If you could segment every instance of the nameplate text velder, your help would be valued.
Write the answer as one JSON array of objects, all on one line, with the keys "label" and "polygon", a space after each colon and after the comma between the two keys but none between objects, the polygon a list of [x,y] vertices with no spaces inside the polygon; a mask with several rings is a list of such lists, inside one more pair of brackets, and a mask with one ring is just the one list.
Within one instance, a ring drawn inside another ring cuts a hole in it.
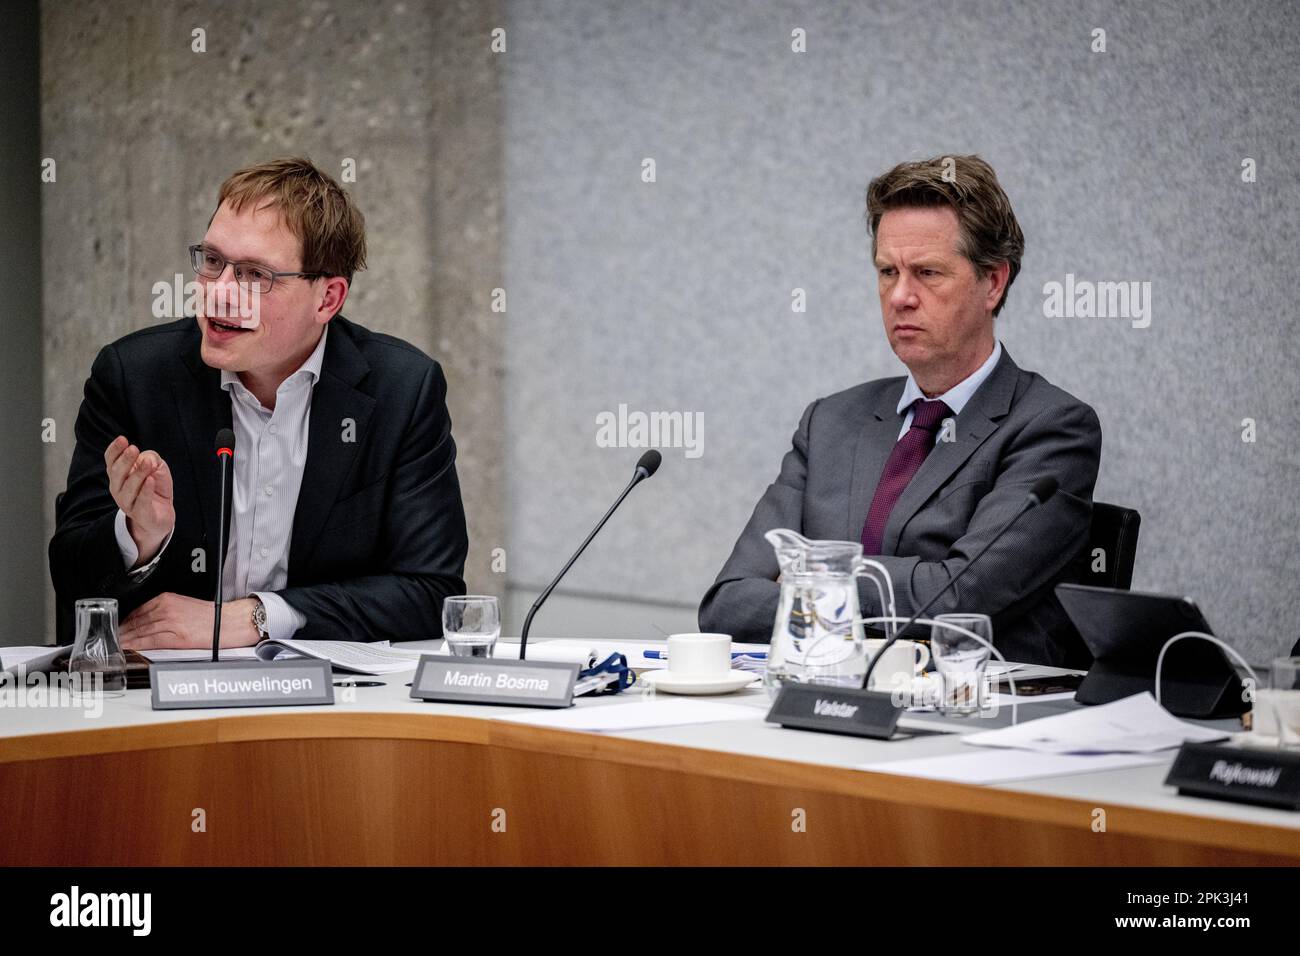
[{"label": "nameplate text velder", "polygon": [[571,706],[574,687],[579,671],[579,665],[560,662],[425,655],[420,660],[412,685],[411,698],[433,701],[559,708]]},{"label": "nameplate text velder", "polygon": [[890,693],[790,682],[782,686],[765,720],[788,728],[889,740],[895,734],[899,718],[903,711]]},{"label": "nameplate text velder", "polygon": [[335,703],[331,664],[326,660],[290,659],[273,661],[245,660],[212,662],[202,661],[154,663],[149,667],[153,710],[202,708],[322,705]]}]

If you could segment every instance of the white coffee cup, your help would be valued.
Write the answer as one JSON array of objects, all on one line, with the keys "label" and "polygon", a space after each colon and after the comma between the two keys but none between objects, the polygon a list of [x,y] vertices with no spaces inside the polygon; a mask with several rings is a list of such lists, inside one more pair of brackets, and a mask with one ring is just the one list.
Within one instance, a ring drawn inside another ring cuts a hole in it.
[{"label": "white coffee cup", "polygon": [[[870,690],[890,690],[902,686],[910,687],[913,679],[923,671],[930,661],[929,647],[910,641],[900,640],[891,647],[873,671]],[[864,642],[869,661],[874,660],[886,643],[885,639],[869,639]]]},{"label": "white coffee cup", "polygon": [[687,678],[724,676],[731,671],[731,636],[727,634],[711,633],[685,633],[670,635],[667,642],[668,670],[673,676]]}]

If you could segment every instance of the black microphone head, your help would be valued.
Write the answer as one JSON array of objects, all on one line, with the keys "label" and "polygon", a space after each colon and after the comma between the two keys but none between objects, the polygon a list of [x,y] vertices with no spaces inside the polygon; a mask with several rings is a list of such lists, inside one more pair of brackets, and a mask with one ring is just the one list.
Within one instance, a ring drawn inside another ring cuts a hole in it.
[{"label": "black microphone head", "polygon": [[653,476],[660,466],[662,459],[661,453],[656,449],[649,449],[641,456],[636,467],[638,473],[644,472],[642,478],[647,478]]},{"label": "black microphone head", "polygon": [[215,440],[215,446],[219,455],[222,449],[227,449],[232,453],[235,446],[235,436],[233,430],[229,428],[224,428],[218,431]]},{"label": "black microphone head", "polygon": [[1049,475],[1038,480],[1031,488],[1030,495],[1037,505],[1042,505],[1052,497],[1058,489],[1058,482],[1053,476]]}]

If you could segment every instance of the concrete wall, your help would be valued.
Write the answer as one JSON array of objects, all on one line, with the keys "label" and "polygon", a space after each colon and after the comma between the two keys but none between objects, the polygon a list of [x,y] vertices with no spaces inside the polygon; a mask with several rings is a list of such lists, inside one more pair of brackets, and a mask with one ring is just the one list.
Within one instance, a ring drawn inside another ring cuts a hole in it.
[{"label": "concrete wall", "polygon": [[[491,290],[501,285],[499,248],[501,99],[498,72],[487,45],[499,13],[492,2],[365,4],[321,0],[308,4],[112,0],[90,4],[47,2],[42,7],[42,153],[58,160],[58,183],[44,189],[46,405],[59,424],[59,440],[47,449],[44,520],[51,531],[54,496],[64,485],[73,442],[72,427],[92,358],[104,343],[157,321],[150,314],[152,284],[189,270],[185,246],[203,235],[221,181],[241,165],[279,156],[305,154],[338,179],[348,158],[356,162],[356,184],[346,184],[367,219],[370,268],[358,274],[343,314],[367,326],[400,336],[437,358],[445,367],[472,543],[467,573],[471,588],[500,594],[504,577],[490,571],[489,554],[504,538],[502,498],[501,327],[490,308]],[[205,29],[206,53],[192,50],[195,29]]]},{"label": "concrete wall", "polygon": [[[1096,406],[1106,430],[1098,497],[1138,507],[1145,518],[1134,587],[1195,595],[1215,626],[1258,661],[1292,644],[1300,557],[1298,372],[1296,156],[1300,9],[1291,3],[957,2],[913,3],[779,3],[774,0],[620,3],[605,0],[264,4],[258,2],[42,4],[42,153],[59,161],[59,183],[43,187],[45,405],[61,431],[45,457],[45,529],[70,453],[71,426],[90,361],[101,343],[148,323],[151,283],[185,269],[183,246],[202,230],[221,178],[242,163],[302,151],[336,172],[345,157],[359,162],[354,192],[370,223],[371,269],[359,277],[347,315],[421,345],[447,366],[473,543],[470,588],[507,595],[508,630],[625,483],[641,448],[600,446],[597,417],[626,410],[703,416],[699,448],[666,447],[663,470],[629,499],[537,622],[537,634],[653,634],[690,625],[696,605],[781,458],[803,407],[815,397],[901,369],[883,341],[861,205],[866,180],[904,158],[978,151],[997,168],[1027,235],[1027,256],[997,330],[1014,357]],[[1046,318],[1044,285],[1070,276],[1151,283],[1152,320]],[[207,29],[207,53],[191,52],[191,30]],[[491,53],[489,33],[505,27],[507,51]],[[508,290],[505,314],[490,311],[494,287]],[[791,311],[793,289],[806,293],[807,311]],[[791,51],[793,30],[806,32],[806,52]],[[1244,159],[1255,161],[1256,182],[1242,182]],[[1106,30],[1106,52],[1093,51],[1095,29]]]},{"label": "concrete wall", "polygon": [[[689,610],[708,586],[777,466],[808,401],[869,378],[902,372],[883,336],[862,210],[866,181],[903,159],[978,151],[996,167],[1027,235],[1026,257],[997,329],[1015,359],[1096,406],[1105,428],[1098,497],[1138,508],[1144,517],[1134,587],[1194,595],[1215,627],[1260,661],[1290,647],[1300,632],[1293,610],[1300,564],[1297,271],[1296,103],[1300,101],[1300,8],[1293,3],[932,2],[780,3],[769,0],[638,3],[517,1],[506,3],[511,43],[505,69],[505,260],[511,292],[507,349],[511,589],[530,594],[545,584],[629,476],[639,449],[598,447],[596,417],[605,410],[672,410],[704,416],[702,456],[668,448],[660,475],[637,491],[565,583],[575,593],[653,599],[619,626],[650,635],[665,603]],[[1151,282],[1153,310],[1147,329],[1122,318],[1045,318],[1043,286],[1066,278]],[[537,629],[562,633],[570,622],[541,614]],[[1242,182],[1242,159],[1256,160],[1257,182]],[[806,290],[807,312],[792,312],[792,289]],[[1092,52],[1094,27],[1106,30],[1106,52]],[[791,51],[794,29],[806,30],[806,53]],[[656,160],[656,182],[641,181],[644,158]],[[1256,441],[1243,442],[1243,419],[1256,422]]]}]

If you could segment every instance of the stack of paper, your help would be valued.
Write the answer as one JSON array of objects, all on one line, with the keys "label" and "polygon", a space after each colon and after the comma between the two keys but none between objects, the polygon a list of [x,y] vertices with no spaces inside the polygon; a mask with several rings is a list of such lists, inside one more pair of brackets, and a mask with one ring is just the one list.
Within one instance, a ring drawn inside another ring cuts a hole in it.
[{"label": "stack of paper", "polygon": [[[556,662],[577,664],[584,670],[594,666],[613,652],[607,652],[602,658],[599,651],[588,643],[579,641],[552,640],[550,641],[530,641],[527,650],[527,659],[533,661]],[[498,641],[493,649],[493,658],[519,660],[521,644]]]},{"label": "stack of paper", "polygon": [[[142,656],[155,663],[178,662],[211,661],[211,649],[169,649],[149,649],[140,652]],[[237,648],[222,648],[219,653],[220,661],[235,660],[247,660],[256,659],[256,647],[249,646]]]},{"label": "stack of paper", "polygon": [[1158,704],[1148,691],[1112,703],[1084,708],[1055,716],[1042,718],[1003,728],[963,736],[963,742],[979,746],[1010,748],[1060,754],[1147,754],[1175,748],[1187,741],[1204,742],[1226,739],[1230,734],[1178,720]]},{"label": "stack of paper", "polygon": [[49,670],[55,658],[69,649],[65,646],[46,646],[12,646],[0,648],[0,671],[17,674],[20,670],[26,673],[34,673]]},{"label": "stack of paper", "polygon": [[[594,640],[566,639],[541,640],[530,638],[527,655],[532,658],[534,648],[549,645],[580,645],[593,651],[601,661],[613,653],[624,653],[630,667],[637,670],[663,669],[667,667],[667,642],[639,639],[598,639]],[[748,657],[733,659],[733,668],[762,671],[765,667],[768,645],[733,642],[731,648],[732,654],[744,654]],[[519,644],[519,638],[509,637],[498,640],[497,648]],[[646,657],[647,652],[657,656]]]},{"label": "stack of paper", "polygon": [[264,660],[303,657],[329,661],[334,668],[355,673],[374,676],[415,670],[422,652],[417,650],[395,649],[387,641],[374,643],[326,640],[306,640],[284,639],[263,641],[256,647],[256,656]]}]

